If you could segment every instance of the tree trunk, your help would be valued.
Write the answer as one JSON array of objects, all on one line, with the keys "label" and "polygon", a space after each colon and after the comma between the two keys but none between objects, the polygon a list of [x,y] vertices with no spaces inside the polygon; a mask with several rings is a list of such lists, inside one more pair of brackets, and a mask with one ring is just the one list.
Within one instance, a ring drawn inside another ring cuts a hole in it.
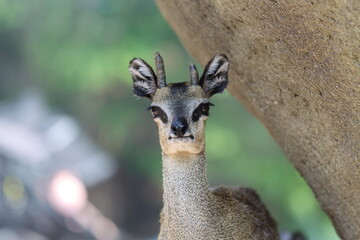
[{"label": "tree trunk", "polygon": [[344,239],[360,239],[360,78],[360,0],[266,0],[211,1],[173,0],[157,0],[158,6],[189,52],[203,64],[216,53],[223,53],[227,55],[231,63],[229,91],[253,114],[264,124],[283,150],[289,159],[311,187],[323,209],[330,217],[339,235]]}]

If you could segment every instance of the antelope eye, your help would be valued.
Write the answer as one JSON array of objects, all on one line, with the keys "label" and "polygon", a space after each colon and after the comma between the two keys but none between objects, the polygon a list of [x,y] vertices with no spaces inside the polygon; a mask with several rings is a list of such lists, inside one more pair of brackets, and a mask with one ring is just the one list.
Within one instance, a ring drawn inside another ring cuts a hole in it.
[{"label": "antelope eye", "polygon": [[163,123],[167,123],[168,119],[166,113],[159,107],[156,106],[152,106],[147,109],[150,109],[153,117],[154,118],[160,118]]},{"label": "antelope eye", "polygon": [[201,106],[201,110],[202,114],[208,116],[209,114],[209,104],[202,104]]},{"label": "antelope eye", "polygon": [[201,103],[194,111],[192,117],[192,119],[194,122],[199,120],[200,117],[204,115],[204,116],[208,116],[209,114],[209,110],[211,105],[214,105],[210,103]]},{"label": "antelope eye", "polygon": [[160,111],[161,110],[157,107],[152,107],[151,110],[153,116],[156,117],[159,115]]}]

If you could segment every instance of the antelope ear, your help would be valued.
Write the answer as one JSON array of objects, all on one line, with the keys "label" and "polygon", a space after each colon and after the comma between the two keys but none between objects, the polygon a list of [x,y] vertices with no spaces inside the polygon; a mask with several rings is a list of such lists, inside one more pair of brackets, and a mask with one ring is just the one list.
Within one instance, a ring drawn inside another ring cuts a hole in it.
[{"label": "antelope ear", "polygon": [[227,56],[223,54],[216,54],[208,63],[205,67],[203,74],[200,79],[199,83],[202,88],[209,98],[210,97],[217,93],[221,93],[226,87],[228,83],[228,78],[229,62]]},{"label": "antelope ear", "polygon": [[157,89],[157,78],[152,68],[143,60],[139,58],[134,58],[134,59],[130,61],[129,70],[133,80],[133,90],[134,94],[140,97],[147,97],[151,99],[155,93]]}]

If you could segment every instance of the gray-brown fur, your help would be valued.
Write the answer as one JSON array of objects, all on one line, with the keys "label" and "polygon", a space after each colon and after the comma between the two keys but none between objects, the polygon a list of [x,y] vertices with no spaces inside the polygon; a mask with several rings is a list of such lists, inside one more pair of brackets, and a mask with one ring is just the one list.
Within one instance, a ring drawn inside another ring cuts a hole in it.
[{"label": "gray-brown fur", "polygon": [[[228,61],[225,55],[216,55],[207,65],[198,85],[186,83],[172,84],[159,88],[155,91],[142,88],[147,85],[151,87],[155,84],[142,83],[150,77],[142,77],[135,67],[139,68],[138,65],[147,66],[142,60],[134,59],[130,64],[130,71],[134,80],[134,93],[140,96],[148,96],[152,101],[151,108],[154,119],[158,126],[160,143],[162,149],[163,169],[164,206],[161,213],[159,240],[202,239],[254,239],[269,240],[278,239],[276,224],[256,193],[252,190],[247,188],[234,188],[220,187],[210,190],[206,172],[205,143],[205,123],[207,118],[209,105],[208,99],[211,95],[223,91],[227,84]],[[149,75],[154,71],[150,70],[142,70]],[[167,122],[162,120],[165,113]],[[156,76],[153,76],[154,81],[156,85]],[[200,113],[197,119],[193,116]],[[142,89],[137,89],[138,85]]]},{"label": "gray-brown fur", "polygon": [[206,175],[206,161],[204,152],[197,155],[179,155],[171,156],[163,155],[163,163],[164,207],[161,214],[161,227],[159,239],[258,239],[266,240],[267,239],[278,239],[276,226],[265,207],[261,202],[258,196],[253,190],[246,188],[234,188],[220,187],[210,190]]}]

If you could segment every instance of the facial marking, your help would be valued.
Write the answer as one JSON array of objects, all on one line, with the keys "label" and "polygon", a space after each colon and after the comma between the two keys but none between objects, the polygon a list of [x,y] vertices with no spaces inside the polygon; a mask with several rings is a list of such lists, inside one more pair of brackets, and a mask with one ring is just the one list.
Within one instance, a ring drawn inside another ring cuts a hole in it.
[{"label": "facial marking", "polygon": [[154,119],[159,118],[165,125],[168,121],[168,119],[167,115],[160,107],[156,106],[151,106],[147,109],[151,110],[151,113]]},{"label": "facial marking", "polygon": [[161,147],[164,153],[169,154],[173,154],[181,152],[195,153],[199,153],[204,150],[205,142],[205,122],[209,114],[209,108],[212,104],[208,103],[208,98],[215,94],[223,92],[228,83],[228,78],[229,62],[227,56],[223,54],[217,54],[208,62],[200,79],[197,71],[195,65],[190,64],[190,82],[184,83],[166,84],[166,80],[163,61],[159,53],[155,53],[156,76],[150,65],[140,58],[135,58],[130,61],[129,66],[129,70],[133,80],[133,91],[136,96],[149,98],[152,102],[150,109],[154,120],[158,127]]},{"label": "facial marking", "polygon": [[[150,108],[156,110],[155,114],[159,114],[154,119],[158,126],[160,141],[163,152],[170,154],[174,154],[180,152],[198,153],[204,150],[205,140],[205,121],[208,114],[208,110],[209,102],[200,86],[191,86],[181,83],[169,85],[169,87],[158,89],[154,96],[153,102]],[[167,117],[167,121],[162,121],[160,117],[159,109],[161,109]],[[196,120],[193,119],[193,114],[196,109],[199,109],[200,113]]]},{"label": "facial marking", "polygon": [[196,122],[200,119],[201,116],[209,116],[209,109],[212,104],[207,101],[203,101],[205,102],[200,103],[195,109],[192,114],[192,119],[195,123]]}]

